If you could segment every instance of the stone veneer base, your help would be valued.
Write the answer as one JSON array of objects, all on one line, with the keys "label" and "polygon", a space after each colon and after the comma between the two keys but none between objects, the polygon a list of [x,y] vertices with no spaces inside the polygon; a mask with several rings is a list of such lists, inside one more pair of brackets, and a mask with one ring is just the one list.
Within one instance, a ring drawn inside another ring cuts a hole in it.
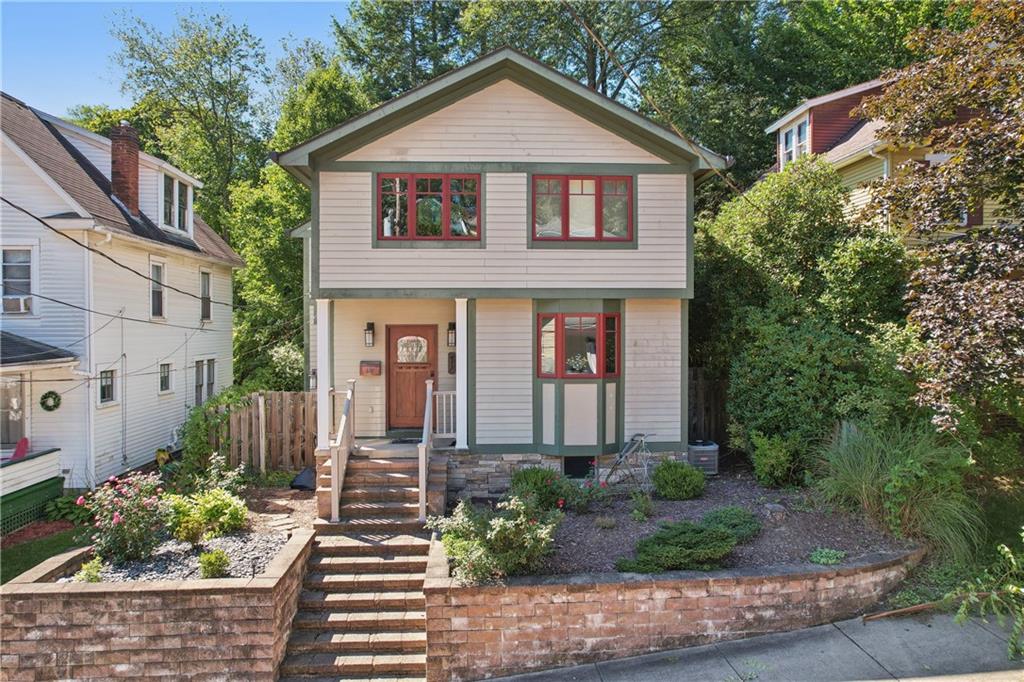
[{"label": "stone veneer base", "polygon": [[728,570],[709,572],[673,572],[656,575],[605,573],[515,578],[500,586],[462,586],[449,576],[448,561],[441,543],[435,539],[431,547],[425,584],[427,629],[427,681],[473,680],[591,662],[811,626],[853,615],[871,605],[899,583],[924,554],[922,550],[869,555],[839,567],[820,568],[809,564],[779,566],[764,570]]},{"label": "stone veneer base", "polygon": [[0,626],[3,632],[0,650],[0,679],[9,680],[143,678],[273,681],[283,657],[313,541],[313,530],[296,530],[262,574],[255,577],[180,581],[143,581],[128,583],[58,583],[53,580],[74,573],[91,552],[87,547],[51,558],[0,587]]}]

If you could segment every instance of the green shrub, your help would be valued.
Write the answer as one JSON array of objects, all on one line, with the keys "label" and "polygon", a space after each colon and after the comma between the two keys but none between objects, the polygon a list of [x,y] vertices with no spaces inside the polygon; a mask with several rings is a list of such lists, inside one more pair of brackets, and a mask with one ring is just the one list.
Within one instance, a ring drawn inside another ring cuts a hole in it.
[{"label": "green shrub", "polygon": [[230,563],[230,558],[224,550],[216,549],[211,551],[202,553],[199,557],[200,571],[201,578],[207,579],[218,578],[227,576]]},{"label": "green shrub", "polygon": [[797,468],[796,448],[785,438],[778,436],[766,436],[757,430],[750,434],[751,456],[754,467],[754,474],[757,481],[763,485],[770,486],[778,486],[788,484],[794,481]]},{"label": "green shrub", "polygon": [[653,501],[649,493],[635,488],[631,493],[631,515],[634,520],[642,523],[652,516],[654,511]]},{"label": "green shrub", "polygon": [[943,440],[926,422],[906,427],[851,427],[842,431],[822,449],[819,470],[819,486],[826,500],[839,506],[862,509],[870,518],[887,527],[896,535],[924,540],[941,554],[966,562],[972,558],[981,538],[984,527],[978,505],[965,490],[964,477],[970,466],[966,453],[959,445]]},{"label": "green shrub", "polygon": [[238,497],[224,490],[218,489],[211,489],[192,496],[195,512],[206,526],[208,537],[215,537],[243,529],[246,525],[248,517],[248,511],[244,501]]},{"label": "green shrub", "polygon": [[661,497],[671,500],[683,500],[690,499],[700,496],[703,492],[705,484],[705,477],[702,471],[686,463],[670,459],[664,459],[656,466],[652,476],[652,480],[655,490]]},{"label": "green shrub", "polygon": [[246,472],[245,481],[246,485],[262,488],[288,488],[298,472],[275,470],[260,472],[254,469]]},{"label": "green shrub", "polygon": [[832,253],[818,262],[824,281],[824,290],[818,301],[835,322],[849,331],[858,332],[870,331],[876,324],[899,322],[905,316],[904,295],[911,269],[912,261],[900,236],[893,233],[873,230],[865,234],[855,236],[839,243]]},{"label": "green shrub", "polygon": [[79,571],[75,574],[73,579],[78,582],[97,583],[102,581],[101,575],[104,564],[102,560],[99,556],[95,556],[90,560],[82,564]]},{"label": "green shrub", "polygon": [[563,500],[562,507],[567,494],[572,493],[568,489],[569,482],[558,472],[545,467],[532,466],[519,469],[513,473],[510,484],[509,495],[516,497],[532,496],[538,507],[544,510],[554,510],[559,508],[559,500]]},{"label": "green shrub", "polygon": [[808,558],[810,562],[822,565],[836,565],[842,562],[846,556],[846,552],[841,550],[826,548],[818,548],[811,552]]},{"label": "green shrub", "polygon": [[534,573],[540,569],[544,558],[551,550],[554,532],[562,517],[561,512],[542,509],[532,496],[520,497],[512,496],[498,503],[496,510],[476,509],[464,501],[460,502],[450,517],[430,517],[426,526],[441,532],[444,546],[453,564],[453,575],[462,582],[479,583],[500,580],[508,576]]},{"label": "green shrub", "polygon": [[82,495],[72,493],[50,500],[45,507],[46,518],[51,521],[58,520],[67,520],[76,525],[85,525],[90,523],[93,517],[89,502],[91,495],[87,493]]},{"label": "green shrub", "polygon": [[702,516],[701,525],[708,528],[723,528],[731,532],[736,538],[739,544],[748,541],[757,535],[761,529],[761,523],[753,513],[741,507],[735,506],[725,506],[713,510]]},{"label": "green shrub", "polygon": [[731,532],[719,527],[706,527],[683,521],[663,524],[657,532],[640,540],[637,544],[635,559],[620,559],[616,564],[617,570],[627,572],[654,573],[672,570],[712,570],[719,567],[722,560],[731,552],[737,541]]},{"label": "green shrub", "polygon": [[206,533],[206,526],[198,514],[191,513],[182,517],[173,531],[173,536],[177,541],[187,542],[194,547],[199,545],[202,541]]},{"label": "green shrub", "polygon": [[224,488],[237,493],[243,483],[243,472],[241,468],[232,470],[227,467],[225,459],[213,451],[208,434],[222,428],[230,417],[231,408],[247,405],[250,400],[248,387],[230,386],[202,404],[191,409],[181,429],[182,455],[180,460],[167,465],[163,470],[171,482],[171,487],[178,492],[187,493],[217,487]]}]

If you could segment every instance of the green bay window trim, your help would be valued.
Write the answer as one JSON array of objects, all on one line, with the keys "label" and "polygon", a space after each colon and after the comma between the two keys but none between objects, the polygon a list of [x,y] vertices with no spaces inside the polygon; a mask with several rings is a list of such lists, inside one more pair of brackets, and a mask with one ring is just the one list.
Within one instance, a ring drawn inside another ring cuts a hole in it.
[{"label": "green bay window trim", "polygon": [[633,239],[634,221],[633,196],[633,176],[535,175],[531,178],[532,198],[532,239],[538,241],[629,242]]},{"label": "green bay window trim", "polygon": [[376,234],[378,242],[405,241],[443,241],[478,242],[482,233],[481,194],[481,178],[479,174],[415,173],[380,173],[376,181],[377,209]]},{"label": "green bay window trim", "polygon": [[537,313],[537,338],[536,361],[538,378],[557,379],[594,379],[618,377],[621,363],[620,352],[621,317],[619,313],[542,313]]}]

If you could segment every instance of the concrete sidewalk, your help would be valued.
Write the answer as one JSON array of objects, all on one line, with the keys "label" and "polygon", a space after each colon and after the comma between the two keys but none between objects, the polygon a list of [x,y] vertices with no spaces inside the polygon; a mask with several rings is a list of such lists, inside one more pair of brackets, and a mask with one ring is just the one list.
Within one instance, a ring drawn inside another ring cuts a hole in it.
[{"label": "concrete sidewalk", "polygon": [[897,619],[891,618],[862,624],[859,618],[801,630],[519,676],[502,679],[519,682],[751,682],[850,682],[860,680],[949,681],[1024,682],[1024,663],[1008,661],[1006,653],[1007,633],[992,622],[973,620],[960,627],[947,614],[935,614],[929,616]]}]

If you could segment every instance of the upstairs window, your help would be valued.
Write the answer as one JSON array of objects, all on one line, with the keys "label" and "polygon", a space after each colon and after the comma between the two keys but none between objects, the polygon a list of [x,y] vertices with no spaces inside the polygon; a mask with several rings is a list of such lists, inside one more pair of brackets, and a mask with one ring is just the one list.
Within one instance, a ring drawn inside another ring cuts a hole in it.
[{"label": "upstairs window", "polygon": [[544,378],[605,378],[618,376],[620,357],[620,316],[616,313],[543,313],[538,315],[537,352],[538,376]]},{"label": "upstairs window", "polygon": [[537,240],[560,241],[630,241],[633,235],[632,177],[588,176],[533,176],[533,238]]},{"label": "upstairs window", "polygon": [[162,219],[164,225],[171,226],[175,226],[175,215],[174,211],[175,201],[175,181],[170,175],[163,175],[163,196]]},{"label": "upstairs window", "polygon": [[789,163],[809,153],[809,124],[807,119],[805,119],[786,129],[781,132],[781,163],[780,167],[783,168]]},{"label": "upstairs window", "polygon": [[171,363],[162,363],[159,365],[158,386],[158,392],[163,393],[167,393],[171,391]]},{"label": "upstairs window", "polygon": [[479,239],[481,232],[480,207],[480,176],[455,174],[379,174],[378,179],[378,238],[382,240],[439,240],[470,241]]},{"label": "upstairs window", "polygon": [[32,314],[32,278],[33,254],[31,248],[3,248],[2,253],[2,308],[4,314]]},{"label": "upstairs window", "polygon": [[102,370],[99,376],[99,402],[103,404],[115,402],[115,370]]},{"label": "upstairs window", "polygon": [[808,125],[807,121],[803,121],[796,126],[796,157],[800,158],[808,153],[808,143],[807,139]]},{"label": "upstairs window", "polygon": [[201,271],[200,276],[201,315],[201,321],[208,321],[212,319],[211,300],[211,275],[209,272]]},{"label": "upstairs window", "polygon": [[151,262],[151,283],[150,287],[151,293],[151,317],[158,318],[164,318],[165,289],[163,285],[165,281],[165,267],[163,263]]},{"label": "upstairs window", "polygon": [[190,204],[189,185],[166,174],[163,176],[162,199],[162,210],[161,219],[164,227],[189,232],[189,208]]}]

